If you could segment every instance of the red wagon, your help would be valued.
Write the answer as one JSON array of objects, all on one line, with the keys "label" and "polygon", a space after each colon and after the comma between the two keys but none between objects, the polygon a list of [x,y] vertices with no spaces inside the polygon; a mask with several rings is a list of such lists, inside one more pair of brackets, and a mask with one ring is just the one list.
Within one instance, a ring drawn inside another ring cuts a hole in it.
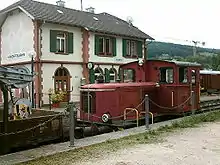
[{"label": "red wagon", "polygon": [[208,92],[210,94],[214,92],[219,92],[220,90],[220,71],[203,70],[200,70],[200,75],[201,87],[201,91],[204,92]]}]

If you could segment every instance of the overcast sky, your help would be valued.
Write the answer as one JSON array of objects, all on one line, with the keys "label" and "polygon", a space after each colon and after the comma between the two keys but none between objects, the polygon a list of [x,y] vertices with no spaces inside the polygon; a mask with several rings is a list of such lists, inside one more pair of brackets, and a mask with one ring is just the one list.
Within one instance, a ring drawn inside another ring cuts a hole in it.
[{"label": "overcast sky", "polygon": [[[107,12],[114,15],[126,20],[127,17],[130,16],[134,19],[133,24],[146,33],[152,36],[157,40],[164,41],[168,41],[177,43],[181,43],[190,44],[189,41],[194,40],[207,42],[205,47],[216,48],[220,48],[220,25],[219,21],[220,11],[220,1],[216,0],[83,0],[83,7],[84,9],[91,6],[95,8],[95,13],[103,12]],[[80,0],[66,0],[66,6],[70,8],[79,9],[80,11]],[[1,4],[0,9],[2,9],[13,3],[18,0],[1,0]],[[56,4],[56,0],[38,0],[43,2]]]}]

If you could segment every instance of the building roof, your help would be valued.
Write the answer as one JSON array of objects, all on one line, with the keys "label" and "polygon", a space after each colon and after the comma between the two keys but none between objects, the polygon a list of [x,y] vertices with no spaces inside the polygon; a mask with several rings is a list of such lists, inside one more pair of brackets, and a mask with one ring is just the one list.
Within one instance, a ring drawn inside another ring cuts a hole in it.
[{"label": "building roof", "polygon": [[46,21],[44,22],[63,24],[72,26],[83,27],[91,31],[106,33],[125,36],[131,37],[135,37],[145,39],[149,39],[153,40],[153,38],[146,34],[136,27],[121,19],[107,13],[101,13],[97,14],[89,12],[81,11],[77,10],[46,3],[34,1],[32,0],[21,0],[11,5],[0,11],[0,16],[2,16],[8,12],[14,9],[19,8],[31,17],[32,19],[37,20]]}]

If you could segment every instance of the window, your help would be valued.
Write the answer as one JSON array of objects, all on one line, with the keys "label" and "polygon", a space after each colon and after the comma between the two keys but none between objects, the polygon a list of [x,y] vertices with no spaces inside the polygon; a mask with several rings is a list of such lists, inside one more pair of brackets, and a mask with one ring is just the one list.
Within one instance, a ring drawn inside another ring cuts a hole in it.
[{"label": "window", "polygon": [[110,82],[116,82],[117,74],[116,70],[112,68],[111,68],[109,73],[110,77]]},{"label": "window", "polygon": [[95,93],[93,92],[82,92],[81,94],[82,106],[82,110],[86,113],[95,113],[96,111],[96,106],[95,102],[96,104],[95,100],[96,101],[95,97]]},{"label": "window", "polygon": [[192,70],[192,74],[191,72],[192,75],[191,80],[193,85],[197,84],[196,83],[196,70]]},{"label": "window", "polygon": [[67,38],[65,33],[59,33],[57,36],[57,43],[56,48],[57,52],[58,52],[66,53],[67,51],[66,52],[67,48],[66,50],[67,46],[66,43],[67,45]]},{"label": "window", "polygon": [[123,73],[124,72],[123,74],[124,78],[123,77],[124,82],[135,82],[135,70],[131,69],[124,69]]},{"label": "window", "polygon": [[104,36],[97,36],[96,34],[95,39],[95,53],[96,55],[111,56],[116,56],[116,38]]},{"label": "window", "polygon": [[182,83],[187,83],[188,82],[187,77],[187,67],[179,67],[179,82]]},{"label": "window", "polygon": [[136,41],[123,39],[123,56],[125,57],[136,58],[140,57],[138,58],[142,58],[142,42],[140,41]]},{"label": "window", "polygon": [[64,54],[73,53],[73,33],[64,32],[60,31],[52,30],[50,32],[50,52],[53,52],[59,54]]},{"label": "window", "polygon": [[99,43],[99,52],[102,53],[105,51],[104,48],[104,39],[105,38],[101,37],[99,39],[98,45]]},{"label": "window", "polygon": [[95,78],[96,83],[103,83],[105,79],[104,78],[103,72],[101,68],[97,67],[94,72]]},{"label": "window", "polygon": [[164,68],[160,68],[160,82],[163,83],[173,83],[174,78],[173,77],[174,73],[173,75],[173,68],[162,67]]}]

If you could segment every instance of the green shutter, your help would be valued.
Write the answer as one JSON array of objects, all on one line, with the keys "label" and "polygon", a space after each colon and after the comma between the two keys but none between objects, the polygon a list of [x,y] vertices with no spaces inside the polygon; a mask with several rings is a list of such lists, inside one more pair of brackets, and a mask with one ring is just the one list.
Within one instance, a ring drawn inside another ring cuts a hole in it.
[{"label": "green shutter", "polygon": [[110,81],[110,73],[108,69],[106,67],[105,70],[105,82],[109,83]]},{"label": "green shutter", "polygon": [[122,48],[123,52],[123,56],[126,56],[127,54],[127,50],[126,52],[127,48],[126,50],[127,45],[126,47],[127,43],[126,45],[126,39],[123,39]]},{"label": "green shutter", "polygon": [[57,51],[56,44],[57,31],[53,30],[50,30],[50,52],[56,52]]},{"label": "green shutter", "polygon": [[117,53],[117,49],[116,38],[112,38],[112,43],[113,47],[112,45],[113,51],[112,49],[113,55],[114,56],[118,55],[115,53]]},{"label": "green shutter", "polygon": [[98,55],[99,53],[99,36],[97,35],[95,35],[95,55]]},{"label": "green shutter", "polygon": [[146,61],[147,59],[147,48],[145,48],[145,57],[144,57]]},{"label": "green shutter", "polygon": [[73,53],[73,33],[68,33],[68,44],[67,49],[68,47],[68,53]]},{"label": "green shutter", "polygon": [[122,72],[123,72],[121,68],[119,66],[118,71],[118,78],[120,81],[121,82],[123,74]]},{"label": "green shutter", "polygon": [[142,58],[142,49],[143,51],[142,46],[142,41],[138,41],[137,44],[137,49],[138,57],[141,58]]},{"label": "green shutter", "polygon": [[89,72],[89,78],[90,84],[95,83],[95,73],[94,69],[90,69]]}]

